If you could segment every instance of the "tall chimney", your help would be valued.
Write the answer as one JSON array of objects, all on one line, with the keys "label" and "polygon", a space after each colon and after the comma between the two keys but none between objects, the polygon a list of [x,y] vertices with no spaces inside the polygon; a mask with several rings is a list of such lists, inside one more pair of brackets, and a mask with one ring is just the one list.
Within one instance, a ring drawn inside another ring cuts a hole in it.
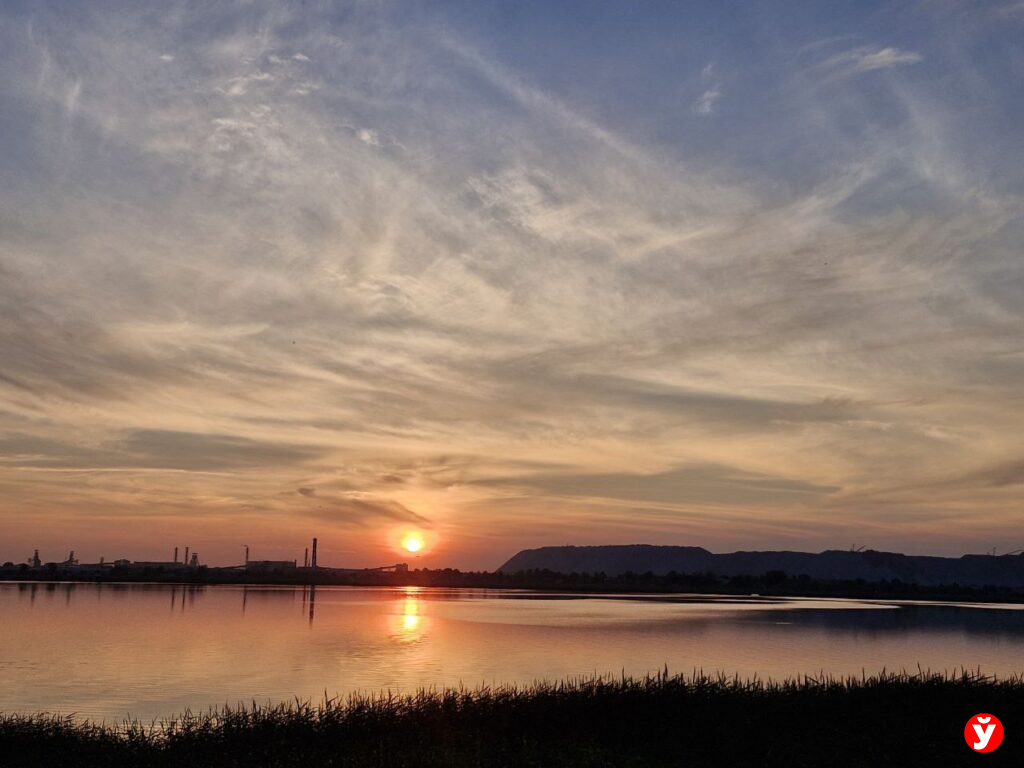
[{"label": "tall chimney", "polygon": [[174,550],[174,563],[177,564],[178,562],[179,548],[176,546]]},{"label": "tall chimney", "polygon": [[316,570],[317,566],[317,538],[314,537],[312,541],[312,546],[311,567]]},{"label": "tall chimney", "polygon": [[309,566],[309,549],[308,546],[305,550],[304,561],[304,567],[308,568]]},{"label": "tall chimney", "polygon": [[245,563],[246,567],[248,567],[249,559],[249,545],[245,545]]},{"label": "tall chimney", "polygon": [[188,564],[189,552],[189,547],[187,546],[186,545],[184,557],[183,564]]}]

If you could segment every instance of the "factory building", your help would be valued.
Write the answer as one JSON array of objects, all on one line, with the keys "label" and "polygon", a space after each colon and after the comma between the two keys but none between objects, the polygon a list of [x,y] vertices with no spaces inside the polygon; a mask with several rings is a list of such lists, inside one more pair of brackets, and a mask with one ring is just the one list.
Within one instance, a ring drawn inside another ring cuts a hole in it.
[{"label": "factory building", "polygon": [[245,563],[245,568],[247,572],[263,573],[286,572],[291,572],[297,570],[297,561],[293,560],[250,560]]},{"label": "factory building", "polygon": [[136,569],[173,570],[184,570],[190,567],[185,562],[167,561],[132,561],[121,567]]}]

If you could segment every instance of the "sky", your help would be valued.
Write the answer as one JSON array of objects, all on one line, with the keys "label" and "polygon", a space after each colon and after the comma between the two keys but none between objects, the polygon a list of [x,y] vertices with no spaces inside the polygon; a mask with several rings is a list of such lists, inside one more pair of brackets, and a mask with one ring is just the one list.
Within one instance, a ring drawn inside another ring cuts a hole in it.
[{"label": "sky", "polygon": [[[637,543],[700,545],[710,549],[876,549],[951,555],[1024,548],[1024,2],[483,2],[11,2],[0,6],[0,527],[0,560],[24,561],[38,547],[44,559],[169,559],[174,546],[190,546],[209,564],[239,563],[247,543],[254,558],[297,559],[315,534],[323,565],[495,568],[522,547],[568,544]],[[397,542],[414,530],[427,540],[419,556],[401,555]]]}]

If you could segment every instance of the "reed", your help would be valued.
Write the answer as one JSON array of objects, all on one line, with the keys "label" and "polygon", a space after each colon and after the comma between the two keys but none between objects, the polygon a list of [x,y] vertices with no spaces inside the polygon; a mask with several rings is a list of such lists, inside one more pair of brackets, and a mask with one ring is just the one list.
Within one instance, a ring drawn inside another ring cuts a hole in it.
[{"label": "reed", "polygon": [[457,766],[752,766],[973,765],[979,758],[964,743],[963,730],[968,718],[980,712],[995,713],[1007,732],[1002,746],[986,760],[1019,764],[1024,753],[1024,676],[997,679],[972,670],[937,674],[926,670],[891,672],[856,677],[808,676],[778,681],[701,673],[674,675],[666,671],[643,677],[586,677],[531,685],[425,690],[406,695],[384,693],[275,705],[254,704],[185,714],[166,722],[99,724],[53,715],[0,715],[0,765],[18,768],[25,766]]}]

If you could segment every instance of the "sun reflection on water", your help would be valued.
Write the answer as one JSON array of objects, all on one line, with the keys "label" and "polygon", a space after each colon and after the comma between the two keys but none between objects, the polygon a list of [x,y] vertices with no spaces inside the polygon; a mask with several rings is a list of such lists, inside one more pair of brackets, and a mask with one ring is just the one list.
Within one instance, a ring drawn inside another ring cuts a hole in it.
[{"label": "sun reflection on water", "polygon": [[396,613],[398,617],[399,631],[399,638],[405,642],[411,642],[420,639],[423,629],[422,602],[418,594],[419,587],[406,587],[401,591],[402,596],[398,602]]}]

